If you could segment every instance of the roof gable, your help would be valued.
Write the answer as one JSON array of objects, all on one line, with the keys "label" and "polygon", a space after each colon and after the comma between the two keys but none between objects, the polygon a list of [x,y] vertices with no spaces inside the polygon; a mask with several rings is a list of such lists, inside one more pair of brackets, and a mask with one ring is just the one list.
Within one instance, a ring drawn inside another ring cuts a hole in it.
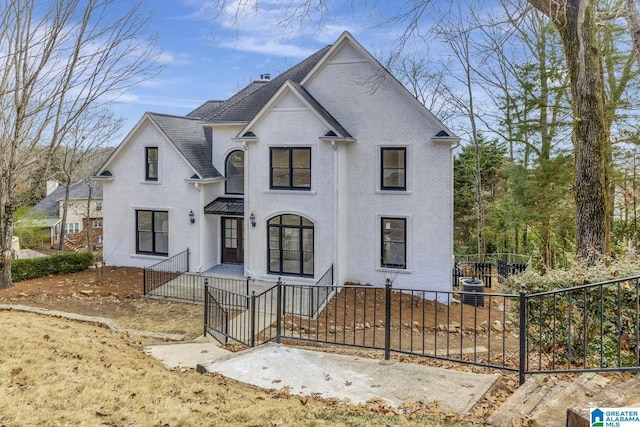
[{"label": "roof gable", "polygon": [[244,136],[249,133],[253,134],[252,129],[271,109],[278,105],[288,94],[292,95],[307,108],[315,114],[317,118],[323,122],[329,129],[328,133],[331,133],[338,138],[352,138],[347,130],[303,87],[298,83],[291,81],[285,81],[281,87],[244,128],[239,132],[238,137]]},{"label": "roof gable", "polygon": [[[429,110],[375,58],[346,30],[327,50],[323,56],[300,82],[300,85],[304,86],[317,76],[328,63],[335,62],[369,62],[374,69],[380,72],[380,76],[395,86],[427,119],[431,121],[438,127],[449,135],[455,134],[450,130]],[[451,141],[458,139],[455,137],[451,137]]]},{"label": "roof gable", "polygon": [[221,178],[222,176],[212,164],[212,153],[210,133],[206,132],[201,119],[146,112],[143,116],[112,154],[98,170],[94,177],[112,177],[108,169],[117,159],[120,153],[135,140],[135,136],[143,126],[150,124],[156,128],[176,150],[183,159],[200,179],[208,179]]}]

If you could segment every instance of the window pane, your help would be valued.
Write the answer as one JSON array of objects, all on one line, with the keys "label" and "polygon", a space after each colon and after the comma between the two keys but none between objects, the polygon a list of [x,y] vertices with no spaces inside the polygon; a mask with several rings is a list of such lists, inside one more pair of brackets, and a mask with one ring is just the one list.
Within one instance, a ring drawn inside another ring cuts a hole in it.
[{"label": "window pane", "polygon": [[280,254],[279,250],[271,250],[269,251],[270,257],[270,261],[269,268],[271,272],[280,272],[280,261],[279,254]]},{"label": "window pane", "polygon": [[280,216],[276,216],[268,221],[268,224],[272,225],[275,224],[280,224]]},{"label": "window pane", "polygon": [[163,254],[167,254],[168,252],[168,234],[164,233],[156,233],[155,236],[155,253]]},{"label": "window pane", "polygon": [[282,215],[282,224],[293,225],[300,225],[301,217],[296,215]]},{"label": "window pane", "polygon": [[289,149],[271,148],[271,163],[272,167],[289,168]]},{"label": "window pane", "polygon": [[313,251],[313,230],[311,229],[304,229],[302,230],[303,236],[303,240],[302,249],[305,251]]},{"label": "window pane", "polygon": [[153,233],[145,231],[138,233],[138,250],[141,252],[153,252]]},{"label": "window pane", "polygon": [[272,171],[272,187],[290,187],[290,180],[289,169],[278,169],[274,168]]},{"label": "window pane", "polygon": [[282,265],[283,273],[296,274],[301,274],[300,267],[300,253],[297,251],[291,251],[283,250],[282,253],[283,260]]},{"label": "window pane", "polygon": [[151,231],[152,227],[152,212],[150,211],[138,211],[138,230],[143,231]]},{"label": "window pane", "polygon": [[381,251],[382,265],[389,267],[406,268],[406,220],[401,218],[397,219],[391,218],[382,218],[382,247]]},{"label": "window pane", "polygon": [[154,212],[154,231],[159,232],[168,232],[168,212]]},{"label": "window pane", "polygon": [[404,155],[405,151],[403,147],[402,149],[383,149],[383,168],[404,168]]},{"label": "window pane", "polygon": [[156,148],[147,148],[147,159],[148,163],[157,163],[158,159],[158,149]]},{"label": "window pane", "polygon": [[405,187],[405,174],[403,169],[388,169],[383,171],[383,187]]},{"label": "window pane", "polygon": [[277,227],[270,227],[269,230],[269,248],[272,249],[279,249],[279,228]]},{"label": "window pane", "polygon": [[314,257],[313,252],[304,252],[303,254],[304,258],[303,263],[303,274],[308,275],[313,275],[314,269]]},{"label": "window pane", "polygon": [[299,231],[298,229],[286,228],[282,227],[282,249],[285,250],[300,251],[300,246]]},{"label": "window pane", "polygon": [[309,220],[306,218],[302,217],[302,225],[305,226],[313,226],[313,223]]},{"label": "window pane", "polygon": [[310,164],[311,152],[309,148],[302,148],[298,149],[292,149],[292,152],[293,168],[310,168]]},{"label": "window pane", "polygon": [[226,174],[227,179],[226,184],[226,189],[227,193],[240,194],[244,194],[244,152],[240,151],[234,151],[227,157]]},{"label": "window pane", "polygon": [[158,177],[157,164],[149,164],[148,167],[148,173],[147,177],[150,178],[156,178]]},{"label": "window pane", "polygon": [[293,181],[292,186],[294,187],[311,188],[311,169],[293,169]]}]

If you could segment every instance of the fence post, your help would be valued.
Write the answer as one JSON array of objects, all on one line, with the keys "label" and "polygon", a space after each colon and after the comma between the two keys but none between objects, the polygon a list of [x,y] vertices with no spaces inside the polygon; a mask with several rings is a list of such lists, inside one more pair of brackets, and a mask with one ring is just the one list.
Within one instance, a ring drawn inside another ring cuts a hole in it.
[{"label": "fence post", "polygon": [[255,323],[256,319],[255,312],[255,305],[256,297],[255,292],[254,290],[251,296],[250,307],[250,335],[251,333],[250,342],[250,347],[254,347],[255,345]]},{"label": "fence post", "polygon": [[522,282],[519,294],[519,342],[519,385],[523,385],[525,381],[526,366],[527,358],[526,338],[527,330],[527,301],[526,297],[527,293],[526,289],[526,285]]},{"label": "fence post", "polygon": [[143,295],[147,296],[147,270],[145,267],[143,270]]},{"label": "fence post", "polygon": [[390,360],[390,345],[391,323],[391,294],[392,282],[390,278],[385,279],[385,339],[384,358],[385,362]]},{"label": "fence post", "polygon": [[[248,296],[250,295],[249,288],[250,290],[249,283],[250,279],[251,281],[251,277],[247,277],[246,282],[246,295]],[[249,309],[249,301],[247,301],[247,309]]]},{"label": "fence post", "polygon": [[186,253],[186,271],[189,272],[190,270],[189,266],[190,252],[189,248],[187,248]]},{"label": "fence post", "polygon": [[282,312],[282,283],[279,276],[276,286],[277,301],[276,304],[276,344],[281,344],[281,334]]},{"label": "fence post", "polygon": [[207,331],[207,326],[209,322],[208,316],[209,298],[208,279],[205,278],[204,283],[204,331],[203,335],[206,339]]}]

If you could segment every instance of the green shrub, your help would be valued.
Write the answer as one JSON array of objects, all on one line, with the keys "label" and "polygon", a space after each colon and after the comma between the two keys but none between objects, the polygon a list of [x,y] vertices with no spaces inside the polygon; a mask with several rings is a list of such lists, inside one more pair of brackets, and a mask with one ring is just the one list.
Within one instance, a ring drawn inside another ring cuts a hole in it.
[{"label": "green shrub", "polygon": [[[520,289],[520,284],[524,284],[529,295],[535,294],[528,299],[527,339],[529,347],[537,353],[552,355],[557,364],[585,365],[589,367],[611,367],[636,366],[635,353],[638,343],[638,333],[636,321],[638,306],[637,298],[640,280],[634,277],[640,276],[640,262],[636,259],[620,259],[587,267],[578,263],[565,270],[554,270],[541,274],[531,271],[509,278],[504,284],[504,291],[514,293]],[[542,293],[569,288],[573,289],[558,293],[546,294]]]},{"label": "green shrub", "polygon": [[67,253],[31,259],[22,259],[13,261],[11,265],[13,283],[34,278],[42,277],[54,274],[67,274],[85,270],[92,265],[94,258],[92,253],[88,252],[80,252],[76,253]]}]

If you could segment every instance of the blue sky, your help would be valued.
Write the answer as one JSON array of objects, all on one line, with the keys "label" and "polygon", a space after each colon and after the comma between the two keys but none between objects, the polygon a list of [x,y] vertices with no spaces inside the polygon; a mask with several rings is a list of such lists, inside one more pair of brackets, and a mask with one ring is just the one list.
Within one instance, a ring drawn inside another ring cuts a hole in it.
[{"label": "blue sky", "polygon": [[302,28],[295,25],[284,31],[275,24],[285,13],[277,7],[278,2],[262,1],[260,10],[256,13],[248,12],[237,26],[227,17],[219,17],[214,20],[213,11],[207,8],[205,0],[155,0],[148,4],[155,8],[151,26],[158,33],[160,53],[158,59],[165,67],[157,76],[126,92],[113,107],[116,115],[125,119],[120,139],[130,130],[146,111],[182,115],[186,114],[206,100],[227,98],[264,73],[279,74],[322,47],[335,41],[343,31],[348,30],[375,56],[386,51],[396,38],[390,28],[376,27],[375,22],[381,17],[366,12],[358,13],[349,9],[340,14],[324,18],[322,28],[309,24]]}]

